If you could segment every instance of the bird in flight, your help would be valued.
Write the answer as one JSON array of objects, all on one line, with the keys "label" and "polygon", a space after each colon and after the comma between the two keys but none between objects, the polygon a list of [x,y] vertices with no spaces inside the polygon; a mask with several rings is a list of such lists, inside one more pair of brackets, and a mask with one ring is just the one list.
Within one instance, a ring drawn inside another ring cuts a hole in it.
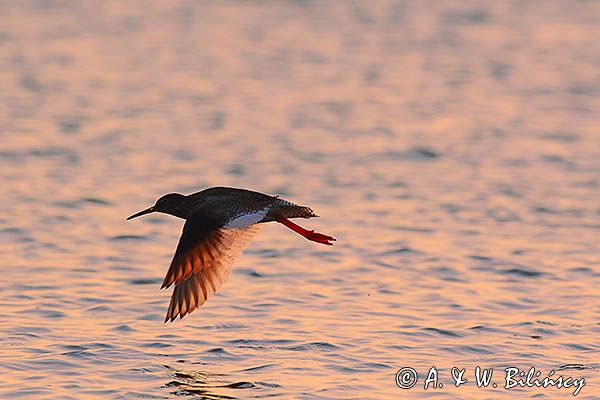
[{"label": "bird in flight", "polygon": [[166,213],[186,220],[177,248],[160,289],[175,285],[164,323],[189,314],[206,302],[209,296],[217,292],[229,276],[234,262],[252,238],[258,231],[261,223],[274,221],[280,223],[309,240],[327,245],[333,245],[334,237],[303,228],[289,220],[293,218],[304,218],[319,217],[308,207],[298,205],[278,197],[243,189],[224,187],[214,187],[188,195],[173,193],[164,195],[152,206],[130,216],[127,220],[154,212]]}]

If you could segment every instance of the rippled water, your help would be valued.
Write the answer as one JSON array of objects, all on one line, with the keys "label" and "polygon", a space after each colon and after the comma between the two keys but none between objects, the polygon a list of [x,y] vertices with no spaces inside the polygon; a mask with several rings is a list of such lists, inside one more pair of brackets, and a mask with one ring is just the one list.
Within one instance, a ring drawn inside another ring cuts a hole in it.
[{"label": "rippled water", "polygon": [[[600,397],[600,201],[600,5],[592,1],[485,1],[277,2],[79,2],[43,1],[0,2],[0,255],[0,398],[111,399],[227,398],[388,399],[415,397],[487,398],[572,397],[572,389],[478,389],[472,382],[453,388],[449,368],[530,368],[587,380],[578,398]],[[222,292],[185,320],[162,325],[170,293],[158,290],[180,234],[181,221],[161,214],[126,222],[124,218],[170,191],[190,193],[215,184],[244,187],[275,194],[314,208],[322,216],[303,225],[338,237],[332,248],[305,241],[280,225],[268,224],[242,257]],[[409,365],[421,374],[418,386],[406,391],[395,386],[395,372]],[[423,390],[424,375],[432,365],[438,367],[443,388]]]}]

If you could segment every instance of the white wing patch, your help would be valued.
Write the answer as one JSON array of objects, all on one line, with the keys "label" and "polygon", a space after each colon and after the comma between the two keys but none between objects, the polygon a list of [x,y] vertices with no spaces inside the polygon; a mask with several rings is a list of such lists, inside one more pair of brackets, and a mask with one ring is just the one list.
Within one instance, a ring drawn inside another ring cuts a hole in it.
[{"label": "white wing patch", "polygon": [[270,208],[266,207],[261,210],[255,211],[251,213],[242,214],[229,221],[224,227],[230,229],[241,229],[246,228],[261,221],[267,214]]}]

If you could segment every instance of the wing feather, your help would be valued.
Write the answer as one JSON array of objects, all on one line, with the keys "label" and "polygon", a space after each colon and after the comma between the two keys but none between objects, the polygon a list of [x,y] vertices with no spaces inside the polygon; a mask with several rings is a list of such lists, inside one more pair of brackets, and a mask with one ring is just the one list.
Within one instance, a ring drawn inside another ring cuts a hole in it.
[{"label": "wing feather", "polygon": [[204,265],[209,265],[215,258],[218,254],[207,251],[207,242],[219,242],[220,234],[219,230],[222,226],[224,222],[203,214],[197,213],[187,220],[185,224],[176,250],[167,273],[163,281],[161,288],[168,288],[173,284],[184,280],[194,273],[202,269]]},{"label": "wing feather", "polygon": [[[186,257],[194,260],[194,264],[191,268],[192,273],[187,273],[190,269],[179,264],[172,264],[165,280],[167,287],[174,283],[174,289],[164,322],[175,320],[178,316],[182,318],[204,304],[209,297],[217,292],[227,279],[231,272],[232,267],[235,260],[259,230],[259,225],[252,225],[245,228],[219,228],[204,236],[204,240],[189,248],[186,253]],[[183,260],[184,256],[176,254],[174,259]],[[205,246],[208,242],[212,243],[212,251],[207,250],[209,246]],[[207,251],[211,256],[204,257]]]}]

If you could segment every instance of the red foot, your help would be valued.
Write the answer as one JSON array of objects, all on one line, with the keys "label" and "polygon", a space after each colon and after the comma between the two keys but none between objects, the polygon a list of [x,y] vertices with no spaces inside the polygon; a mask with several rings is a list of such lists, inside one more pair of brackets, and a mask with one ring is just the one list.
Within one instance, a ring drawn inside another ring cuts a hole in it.
[{"label": "red foot", "polygon": [[308,230],[294,223],[286,218],[281,218],[276,221],[282,224],[311,241],[328,245],[333,245],[332,241],[337,241],[334,237],[317,232],[313,230]]}]

